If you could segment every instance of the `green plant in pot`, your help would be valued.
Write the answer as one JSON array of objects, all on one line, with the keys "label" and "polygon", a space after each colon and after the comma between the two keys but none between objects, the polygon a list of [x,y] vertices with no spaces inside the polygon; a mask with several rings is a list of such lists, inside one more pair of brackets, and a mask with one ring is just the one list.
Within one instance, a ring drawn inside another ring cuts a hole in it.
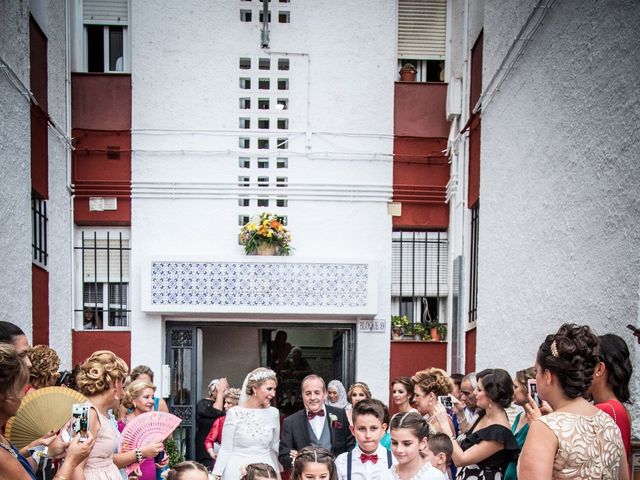
[{"label": "green plant in pot", "polygon": [[407,62],[403,66],[400,71],[400,81],[406,81],[415,82],[417,72],[416,67],[412,64]]},{"label": "green plant in pot", "polygon": [[406,332],[410,324],[409,318],[405,315],[399,316],[401,315],[394,315],[391,317],[392,329],[392,337],[395,339],[401,339]]},{"label": "green plant in pot", "polygon": [[437,326],[437,330],[441,340],[444,341],[446,340],[448,328],[446,323],[442,323]]},{"label": "green plant in pot", "polygon": [[424,324],[420,323],[415,323],[417,324],[414,324],[412,329],[414,337],[414,340],[425,340],[429,338],[429,333],[427,329]]},{"label": "green plant in pot", "polygon": [[440,341],[440,336],[439,329],[440,323],[439,323],[435,321],[431,321],[433,322],[429,322],[428,327],[430,334],[431,340],[436,341]]}]

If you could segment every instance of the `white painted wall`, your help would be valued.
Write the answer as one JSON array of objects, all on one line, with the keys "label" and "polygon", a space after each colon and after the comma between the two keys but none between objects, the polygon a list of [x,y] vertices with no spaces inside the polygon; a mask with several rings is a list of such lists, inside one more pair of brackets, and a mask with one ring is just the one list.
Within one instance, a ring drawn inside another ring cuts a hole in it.
[{"label": "white painted wall", "polygon": [[[238,176],[247,172],[238,168],[238,137],[248,132],[238,130],[239,99],[245,92],[239,89],[238,78],[247,74],[238,68],[239,57],[271,57],[274,63],[286,53],[291,62],[289,101],[289,169],[285,174],[272,168],[268,176],[288,176],[289,186],[285,189],[243,189],[242,193],[289,193],[289,208],[274,210],[287,215],[293,236],[294,256],[320,258],[370,258],[378,262],[378,318],[389,319],[391,222],[386,205],[390,197],[392,181],[393,84],[395,73],[395,2],[321,2],[281,4],[272,1],[272,9],[280,7],[291,11],[291,24],[272,23],[270,52],[260,50],[259,23],[240,23],[238,10],[251,6],[257,19],[259,4],[217,3],[195,0],[186,4],[164,1],[151,7],[139,2],[132,5],[131,19],[133,100],[132,311],[132,362],[159,367],[163,356],[163,335],[161,315],[147,315],[140,310],[139,280],[142,257],[166,254],[229,257],[244,255],[237,242],[238,214],[257,214],[255,200],[251,208],[238,208]],[[369,381],[376,395],[387,398],[389,343],[386,334],[358,334],[356,377]],[[254,68],[250,73],[255,88],[259,77],[277,78],[284,75],[273,68],[267,75]],[[263,172],[253,168],[248,173],[252,182]],[[284,95],[272,88],[268,96],[273,100]],[[254,109],[250,115],[254,124],[262,113]],[[172,133],[158,136],[153,129],[168,129]],[[382,360],[371,363],[372,354]],[[248,136],[259,136],[254,129]],[[268,117],[277,118],[275,110]]]},{"label": "white painted wall", "polygon": [[[31,337],[31,220],[30,134],[30,105],[19,89],[13,86],[4,74],[0,74],[0,128],[1,133],[0,148],[0,174],[3,179],[3,187],[0,191],[0,220],[2,227],[0,238],[0,246],[4,275],[0,275],[0,319],[17,324]],[[16,81],[29,87],[29,37],[28,4],[21,2],[3,2],[0,8],[0,57],[16,77]]]},{"label": "white painted wall", "polygon": [[[639,111],[637,93],[640,87],[637,53],[640,46],[637,34],[640,22],[635,1],[618,2],[615,8],[597,1],[578,2],[556,2],[491,104],[483,110],[478,320],[477,368],[504,366],[513,371],[533,364],[539,343],[565,321],[591,325],[598,334],[617,333],[627,340],[637,367],[639,347],[624,325],[639,323],[640,219],[640,168],[637,157]],[[523,0],[514,11],[512,2],[487,2],[485,12],[485,73],[494,73],[507,47],[503,39],[515,35],[513,22],[523,20],[528,2]],[[640,392],[639,374],[635,371],[632,396],[637,399]],[[640,413],[637,401],[632,408],[632,418]]]}]

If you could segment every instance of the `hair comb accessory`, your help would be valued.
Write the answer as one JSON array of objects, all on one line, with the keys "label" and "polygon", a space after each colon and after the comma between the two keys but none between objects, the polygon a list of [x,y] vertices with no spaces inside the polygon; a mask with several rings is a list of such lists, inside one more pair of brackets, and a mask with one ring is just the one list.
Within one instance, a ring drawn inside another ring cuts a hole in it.
[{"label": "hair comb accessory", "polygon": [[553,357],[558,358],[559,358],[559,354],[557,346],[555,339],[554,339],[552,343],[551,342],[550,350]]}]

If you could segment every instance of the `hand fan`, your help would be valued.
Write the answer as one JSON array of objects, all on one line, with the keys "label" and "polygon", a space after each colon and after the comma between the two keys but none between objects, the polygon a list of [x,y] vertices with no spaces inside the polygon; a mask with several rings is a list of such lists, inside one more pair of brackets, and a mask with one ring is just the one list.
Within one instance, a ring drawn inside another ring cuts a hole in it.
[{"label": "hand fan", "polygon": [[32,391],[24,397],[16,415],[7,421],[6,435],[10,442],[20,449],[52,430],[57,431],[64,426],[71,416],[72,404],[88,402],[85,396],[72,389],[64,387],[48,387]]},{"label": "hand fan", "polygon": [[[146,444],[164,441],[168,437],[169,437],[182,420],[178,417],[172,414],[164,412],[154,411],[140,414],[127,423],[121,434],[119,446],[119,452],[125,452],[140,448]],[[129,473],[133,471],[139,466],[137,462],[126,467],[126,472]]]}]

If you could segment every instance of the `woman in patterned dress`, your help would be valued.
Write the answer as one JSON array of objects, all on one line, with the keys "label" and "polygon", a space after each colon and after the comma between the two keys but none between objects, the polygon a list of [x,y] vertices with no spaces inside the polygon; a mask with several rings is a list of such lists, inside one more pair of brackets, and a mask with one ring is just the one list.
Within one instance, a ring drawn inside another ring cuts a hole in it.
[{"label": "woman in patterned dress", "polygon": [[242,388],[240,401],[239,405],[231,408],[227,412],[222,434],[222,444],[213,471],[214,479],[231,480],[240,480],[242,467],[254,463],[265,463],[270,465],[278,472],[279,468],[278,457],[280,430],[279,413],[277,409],[271,406],[271,400],[275,397],[277,384],[276,373],[269,369],[260,367],[247,374]]},{"label": "woman in patterned dress", "polygon": [[[537,386],[540,397],[551,405],[555,411],[532,422],[519,460],[518,475],[519,480],[557,479],[613,479],[628,480],[629,473],[620,430],[612,419],[585,399],[589,389],[598,360],[599,340],[586,325],[564,324],[555,335],[549,335],[539,348],[535,365]],[[527,404],[526,408],[529,413],[533,408]]]}]

